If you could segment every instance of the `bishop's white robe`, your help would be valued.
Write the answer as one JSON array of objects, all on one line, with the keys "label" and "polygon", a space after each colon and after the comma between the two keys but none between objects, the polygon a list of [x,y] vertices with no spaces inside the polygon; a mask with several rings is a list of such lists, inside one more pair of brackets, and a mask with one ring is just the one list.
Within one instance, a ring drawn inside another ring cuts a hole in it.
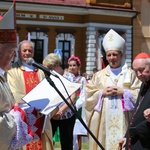
[{"label": "bishop's white robe", "polygon": [[[127,129],[132,112],[133,108],[133,101],[137,101],[136,100],[140,87],[141,83],[136,77],[135,72],[131,69],[126,69],[126,71],[121,71],[121,72],[117,77],[116,79],[111,77],[110,74],[109,70],[109,66],[106,67],[106,68],[102,70],[97,72],[93,77],[90,83],[86,85],[86,93],[85,106],[86,118],[89,129],[92,131],[95,136],[105,149],[106,150],[117,150],[119,140],[123,137]],[[124,89],[124,93],[123,97],[119,96],[111,97],[109,96],[105,97],[101,97],[102,92],[105,87],[114,85],[115,80],[116,82],[116,86],[120,87]],[[93,139],[90,135],[89,137],[89,150],[101,150],[101,149]],[[131,108],[132,109],[128,110],[122,106],[126,106],[125,105],[130,107],[131,104]],[[98,102],[99,101],[100,101],[99,105],[100,105],[99,109],[96,109]],[[126,78],[128,78],[130,82],[126,83],[125,82]],[[128,77],[125,76],[127,75]]]},{"label": "bishop's white robe", "polygon": [[8,150],[10,147],[12,141],[16,133],[16,124],[12,115],[10,114],[9,113],[13,106],[14,106],[15,102],[15,101],[8,87],[7,88],[7,84],[5,80],[0,76],[0,149],[3,150]]}]

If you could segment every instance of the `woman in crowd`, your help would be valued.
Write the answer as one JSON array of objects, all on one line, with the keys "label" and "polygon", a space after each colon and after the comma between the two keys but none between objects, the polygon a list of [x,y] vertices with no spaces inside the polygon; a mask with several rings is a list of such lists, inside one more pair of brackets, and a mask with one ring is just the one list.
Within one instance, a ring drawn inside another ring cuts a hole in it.
[{"label": "woman in crowd", "polygon": [[[85,77],[81,76],[79,73],[81,65],[81,62],[79,58],[75,56],[71,56],[68,60],[68,66],[69,64],[68,70],[75,75],[76,79],[77,84],[78,83],[81,83],[82,85],[78,91],[77,94],[76,101],[76,105],[75,103],[76,109],[78,110],[79,116],[80,114],[83,120],[84,122],[85,120],[84,108],[85,96],[85,91],[84,87],[86,83],[86,81]],[[76,119],[74,130],[74,150],[81,150],[82,138],[82,136],[86,136],[87,135],[87,131],[86,130],[78,119]]]},{"label": "woman in crowd", "polygon": [[[63,102],[57,107],[59,108],[57,112],[54,115],[51,120],[52,125],[53,135],[55,134],[57,128],[59,127],[60,137],[61,149],[64,150],[73,150],[73,132],[75,121],[75,116],[74,114],[65,102]],[[43,65],[51,70],[53,70],[64,76],[64,77],[72,82],[75,82],[75,76],[72,74],[66,71],[66,72],[62,69],[61,64],[61,59],[58,54],[51,53],[47,55],[43,61]],[[68,101],[70,104],[71,105],[74,107],[75,97],[76,99],[76,93],[73,93]]]}]

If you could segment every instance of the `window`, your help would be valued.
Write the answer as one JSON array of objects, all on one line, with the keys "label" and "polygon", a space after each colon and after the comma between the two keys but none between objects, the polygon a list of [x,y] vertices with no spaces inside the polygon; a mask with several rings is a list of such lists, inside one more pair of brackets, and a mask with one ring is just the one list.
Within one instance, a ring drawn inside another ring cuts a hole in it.
[{"label": "window", "polygon": [[43,59],[47,56],[48,52],[48,35],[46,33],[42,32],[36,32],[32,31],[34,32],[28,32],[28,34],[30,38],[27,40],[31,40],[35,45],[35,49],[34,56],[35,61],[39,62],[37,63],[42,63]]},{"label": "window", "polygon": [[70,56],[71,55],[70,50],[70,41],[59,41],[58,44],[58,49],[61,49],[62,51],[62,65],[63,69],[67,68],[68,66],[68,59]]},{"label": "window", "polygon": [[75,42],[74,36],[72,34],[68,33],[59,33],[56,38],[56,49],[58,49],[62,50],[62,65],[63,69],[67,68],[68,66],[68,59],[72,54],[73,56],[75,52],[74,48]]},{"label": "window", "polygon": [[42,63],[43,59],[43,51],[44,47],[43,49],[44,41],[45,40],[35,39],[31,39],[31,41],[35,44],[35,48],[33,49],[35,49],[34,54],[34,60],[39,63]]}]

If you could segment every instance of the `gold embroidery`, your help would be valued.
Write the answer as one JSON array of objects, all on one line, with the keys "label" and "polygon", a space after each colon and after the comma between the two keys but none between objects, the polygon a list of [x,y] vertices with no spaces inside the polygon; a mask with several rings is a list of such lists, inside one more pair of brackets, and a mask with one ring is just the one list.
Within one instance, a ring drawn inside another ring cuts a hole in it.
[{"label": "gold embroidery", "polygon": [[112,118],[114,119],[110,119],[110,123],[111,121],[109,128],[109,129],[113,127],[115,127],[119,129],[118,122],[118,118]]},{"label": "gold embroidery", "polygon": [[113,34],[110,34],[109,36],[109,40],[112,41],[113,41],[113,36],[114,38]]},{"label": "gold embroidery", "polygon": [[32,71],[29,75],[29,77],[27,79],[27,86],[28,84],[30,88],[35,87],[37,85],[37,81],[35,80],[34,73]]},{"label": "gold embroidery", "polygon": [[42,144],[41,140],[40,140],[36,142],[32,142],[27,145],[27,149],[32,150],[42,150]]},{"label": "gold embroidery", "polygon": [[117,150],[118,142],[114,141],[110,141],[110,150]]}]

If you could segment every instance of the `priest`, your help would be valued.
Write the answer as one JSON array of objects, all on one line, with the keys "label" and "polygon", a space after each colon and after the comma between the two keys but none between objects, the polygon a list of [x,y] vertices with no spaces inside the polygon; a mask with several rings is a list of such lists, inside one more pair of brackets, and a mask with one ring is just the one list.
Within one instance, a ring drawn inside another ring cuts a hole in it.
[{"label": "priest", "polygon": [[[86,93],[85,106],[86,118],[88,126],[95,136],[100,142],[105,149],[106,150],[117,150],[118,146],[119,139],[124,135],[129,124],[129,121],[134,108],[134,106],[140,87],[141,83],[137,78],[134,71],[128,66],[125,60],[124,55],[124,50],[125,42],[124,38],[120,36],[117,32],[112,29],[110,29],[106,34],[103,40],[103,46],[105,50],[106,54],[106,58],[109,64],[103,69],[94,74],[92,79],[90,83],[86,85]],[[89,136],[89,149],[98,150],[100,149],[94,140]]]}]

